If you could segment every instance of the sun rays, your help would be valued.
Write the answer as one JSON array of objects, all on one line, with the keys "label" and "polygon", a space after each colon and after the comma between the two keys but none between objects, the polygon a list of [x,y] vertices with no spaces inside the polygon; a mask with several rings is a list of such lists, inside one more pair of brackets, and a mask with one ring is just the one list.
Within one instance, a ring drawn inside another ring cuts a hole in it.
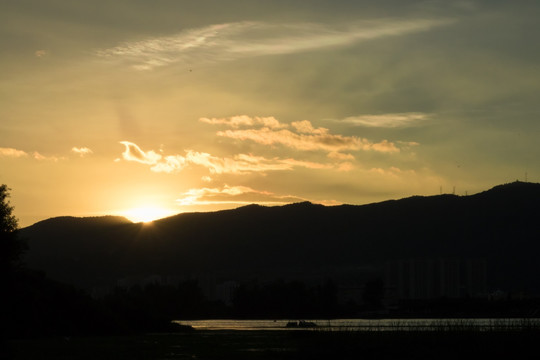
[{"label": "sun rays", "polygon": [[132,208],[122,212],[122,215],[134,222],[150,223],[155,220],[174,215],[176,212],[172,211],[172,210],[154,206],[141,206],[143,207]]}]

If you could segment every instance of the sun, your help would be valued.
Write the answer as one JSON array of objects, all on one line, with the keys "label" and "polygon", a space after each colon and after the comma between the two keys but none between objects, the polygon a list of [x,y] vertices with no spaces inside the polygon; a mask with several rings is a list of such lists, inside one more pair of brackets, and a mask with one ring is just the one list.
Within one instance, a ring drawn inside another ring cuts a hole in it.
[{"label": "sun", "polygon": [[134,208],[124,211],[122,215],[129,219],[130,221],[138,223],[139,222],[149,223],[155,220],[170,216],[175,214],[175,212],[169,209],[151,206],[140,207]]}]

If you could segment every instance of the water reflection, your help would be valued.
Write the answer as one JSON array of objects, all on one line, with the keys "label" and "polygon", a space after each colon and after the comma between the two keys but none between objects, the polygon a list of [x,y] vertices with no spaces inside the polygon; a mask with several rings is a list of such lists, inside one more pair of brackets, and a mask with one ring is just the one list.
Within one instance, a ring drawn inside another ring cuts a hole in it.
[{"label": "water reflection", "polygon": [[312,322],[317,326],[308,328],[288,327],[289,320],[231,320],[194,320],[188,321],[178,320],[173,322],[185,325],[190,325],[197,330],[282,330],[293,331],[297,330],[340,331],[469,331],[503,331],[540,329],[540,319],[523,319],[518,319],[374,319],[352,319],[312,320],[306,319],[306,321]]}]

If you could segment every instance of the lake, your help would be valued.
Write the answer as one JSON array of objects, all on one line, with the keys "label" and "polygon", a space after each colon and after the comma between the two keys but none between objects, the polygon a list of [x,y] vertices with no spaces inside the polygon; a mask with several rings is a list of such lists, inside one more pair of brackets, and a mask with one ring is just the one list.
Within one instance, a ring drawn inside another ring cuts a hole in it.
[{"label": "lake", "polygon": [[291,331],[304,330],[345,331],[464,331],[468,330],[485,331],[504,331],[534,329],[540,329],[540,319],[523,319],[519,318],[513,319],[449,319],[332,319],[328,320],[316,319],[301,319],[318,325],[312,328],[287,327],[287,323],[294,320],[283,319],[275,320],[241,320],[225,319],[203,320],[177,320],[173,322],[185,325],[189,325],[198,330],[287,330]]},{"label": "lake", "polygon": [[[0,359],[26,360],[35,359],[49,360],[66,359],[91,360],[96,359],[135,360],[193,359],[208,360],[272,360],[281,359],[340,360],[361,358],[421,360],[425,359],[494,358],[510,358],[515,359],[538,358],[539,321],[518,319],[386,319],[376,320],[354,319],[311,320],[318,324],[317,328],[300,331],[286,327],[288,320],[214,320],[178,321],[193,326],[198,330],[175,333],[155,333],[112,336],[78,337],[48,337],[8,341],[0,347]],[[536,326],[529,331],[522,331],[528,324]],[[500,331],[474,331],[479,329]]]}]

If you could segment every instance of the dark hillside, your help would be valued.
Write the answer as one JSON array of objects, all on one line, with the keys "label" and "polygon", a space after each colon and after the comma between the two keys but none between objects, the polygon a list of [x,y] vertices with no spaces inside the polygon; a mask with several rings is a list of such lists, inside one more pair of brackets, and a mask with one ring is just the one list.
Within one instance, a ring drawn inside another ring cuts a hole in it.
[{"label": "dark hillside", "polygon": [[479,194],[468,196],[443,195],[423,197],[417,196],[361,206],[345,205],[328,207],[306,203],[300,203],[277,207],[251,205],[232,210],[204,213],[186,213],[159,220],[150,225],[134,224],[120,218],[109,217],[89,219],[65,218],[49,219],[22,230],[22,234],[29,239],[30,250],[27,257],[29,267],[45,270],[51,278],[87,287],[113,285],[118,279],[146,277],[152,275],[182,278],[204,274],[233,279],[260,278],[322,278],[370,271],[381,272],[387,261],[412,258],[486,258],[488,265],[488,287],[493,290],[499,288],[540,293],[540,266],[536,256],[540,250],[540,184],[517,182],[499,186]]}]

